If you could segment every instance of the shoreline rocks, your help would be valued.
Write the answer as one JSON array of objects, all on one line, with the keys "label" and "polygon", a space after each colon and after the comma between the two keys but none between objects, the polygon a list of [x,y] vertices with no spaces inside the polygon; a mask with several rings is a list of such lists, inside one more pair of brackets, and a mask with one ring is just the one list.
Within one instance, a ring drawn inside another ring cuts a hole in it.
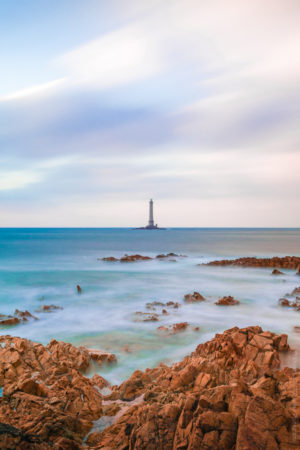
[{"label": "shoreline rocks", "polygon": [[[280,268],[285,269],[299,269],[300,265],[300,257],[292,256],[287,256],[283,257],[262,258],[250,257],[244,257],[236,259],[228,260],[216,260],[205,264],[204,265],[215,266],[229,266],[252,267],[270,267],[280,269]],[[199,264],[200,265],[204,264]]]},{"label": "shoreline rocks", "polygon": [[195,352],[168,368],[163,364],[153,369],[148,369],[144,372],[135,371],[132,376],[113,391],[111,398],[129,401],[144,395],[142,402],[130,408],[110,426],[93,436],[94,449],[136,448],[141,449],[194,449],[198,448],[217,449],[228,449],[271,448],[278,449],[297,448],[300,444],[298,429],[299,425],[299,411],[296,407],[295,390],[300,387],[300,371],[288,368],[280,368],[280,353],[289,351],[286,335],[277,335],[255,326],[242,329],[236,327],[217,335],[211,340],[198,346]]},{"label": "shoreline rocks", "polygon": [[[53,340],[46,346],[22,338],[7,336],[0,336],[0,385],[3,389],[3,395],[0,399],[0,423],[14,427],[22,434],[4,428],[0,426],[0,448],[12,449],[16,448],[39,448],[80,449],[85,436],[93,426],[93,421],[98,419],[102,414],[102,396],[99,390],[107,383],[98,374],[89,379],[82,374],[90,368],[92,363],[101,366],[104,362],[109,363],[116,360],[114,355],[99,351],[82,347],[77,348],[70,344]],[[24,447],[28,436],[34,436],[38,446],[34,447],[32,442],[29,447]]]},{"label": "shoreline rocks", "polygon": [[[263,330],[258,326],[240,329],[235,327],[198,346],[193,353],[169,367],[164,364],[144,371],[135,371],[129,379],[109,390],[106,381],[98,375],[88,379],[81,373],[87,370],[96,351],[53,340],[46,346],[23,339],[9,336],[0,336],[0,386],[4,388],[0,403],[0,448],[80,449],[85,447],[84,441],[85,436],[90,449],[119,449],[123,448],[152,449],[184,448],[239,449],[255,448],[296,448],[300,445],[299,436],[295,431],[299,425],[299,409],[296,405],[295,393],[300,387],[300,371],[289,368],[280,368],[280,354],[288,352],[287,335],[279,335]],[[101,432],[93,425],[101,421],[109,425]],[[109,393],[104,398],[100,391],[104,387]],[[26,448],[29,434],[33,439]]]}]

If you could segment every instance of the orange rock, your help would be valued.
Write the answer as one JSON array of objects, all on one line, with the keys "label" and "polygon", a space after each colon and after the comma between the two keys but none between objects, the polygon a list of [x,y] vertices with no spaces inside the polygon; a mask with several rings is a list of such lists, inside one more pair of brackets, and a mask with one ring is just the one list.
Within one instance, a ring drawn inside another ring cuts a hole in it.
[{"label": "orange rock", "polygon": [[205,301],[205,299],[200,293],[195,291],[193,294],[187,294],[184,296],[184,300],[188,303],[200,302]]},{"label": "orange rock", "polygon": [[288,256],[284,257],[262,258],[248,257],[244,257],[232,260],[218,260],[207,263],[206,265],[223,266],[233,265],[233,266],[256,267],[273,267],[278,268],[297,269],[300,264],[300,257],[292,256]]},{"label": "orange rock", "polygon": [[224,297],[219,299],[215,304],[219,305],[223,305],[230,306],[239,304],[240,302],[232,297],[233,296],[226,296]]}]

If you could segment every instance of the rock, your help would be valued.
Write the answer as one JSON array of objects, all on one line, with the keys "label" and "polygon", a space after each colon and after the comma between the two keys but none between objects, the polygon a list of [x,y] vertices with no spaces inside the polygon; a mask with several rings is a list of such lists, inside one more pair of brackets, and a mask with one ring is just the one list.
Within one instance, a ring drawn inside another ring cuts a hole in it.
[{"label": "rock", "polygon": [[279,299],[280,306],[288,307],[291,306],[289,300],[285,298],[280,298],[282,299]]},{"label": "rock", "polygon": [[277,269],[275,269],[272,271],[272,275],[283,275],[285,274]]},{"label": "rock", "polygon": [[155,301],[151,302],[150,304],[150,302],[146,304],[146,308],[150,310],[155,310],[155,307],[161,307],[166,306],[166,304],[158,301]]},{"label": "rock", "polygon": [[80,285],[77,285],[76,287],[78,295],[79,294],[83,293],[82,292],[82,289]]},{"label": "rock", "polygon": [[56,306],[58,305],[50,304],[52,305],[44,305],[39,309],[35,311],[40,312],[50,312],[56,310],[60,310],[64,309],[60,306]]},{"label": "rock", "polygon": [[186,322],[181,322],[183,323],[177,323],[172,326],[172,333],[175,334],[179,332],[185,331],[188,327],[190,325]]},{"label": "rock", "polygon": [[7,326],[19,324],[22,321],[16,317],[1,315],[0,318],[0,325]]},{"label": "rock", "polygon": [[175,257],[182,256],[175,253],[171,252],[172,253],[164,254],[160,254],[156,256],[157,259],[161,259],[166,258]]},{"label": "rock", "polygon": [[[300,373],[293,369],[279,369],[279,349],[287,345],[286,337],[263,331],[260,327],[250,327],[242,329],[236,327],[227,331],[204,344],[200,344],[194,353],[170,367],[163,365],[143,372],[137,371],[126,381],[114,390],[114,399],[129,400],[137,399],[144,395],[142,402],[130,407],[108,427],[94,437],[93,448],[98,449],[130,448],[151,449],[231,449],[244,450],[252,448],[259,449],[279,449],[298,448],[300,444],[299,436],[296,432],[298,425],[297,420],[292,419],[295,412],[294,402],[295,383],[300,384]],[[251,347],[256,351],[256,357],[247,349]]]},{"label": "rock", "polygon": [[38,318],[34,316],[28,311],[21,311],[17,309],[16,309],[14,313],[14,316],[0,314],[0,325],[7,326],[12,326],[18,324],[22,322],[27,322],[29,318],[30,319],[38,320]]},{"label": "rock", "polygon": [[294,289],[290,295],[293,296],[295,296],[300,295],[300,287],[298,287]]},{"label": "rock", "polygon": [[82,441],[93,425],[93,421],[98,420],[102,413],[102,396],[98,389],[106,384],[104,379],[97,375],[90,379],[83,376],[82,372],[88,369],[96,354],[96,363],[113,360],[106,352],[75,347],[70,344],[53,340],[46,346],[23,339],[9,336],[0,336],[0,384],[3,388],[3,397],[0,397],[0,421],[16,428],[16,430],[7,429],[0,426],[0,448],[75,449],[82,448]]},{"label": "rock", "polygon": [[168,313],[166,309],[162,309],[162,314],[167,315]]},{"label": "rock", "polygon": [[139,316],[135,318],[135,321],[142,322],[152,322],[160,320],[158,314],[154,313],[148,313],[137,311],[135,314],[135,316]]},{"label": "rock", "polygon": [[200,293],[195,291],[193,294],[186,294],[184,297],[185,302],[190,303],[200,302],[205,301],[205,299]]},{"label": "rock", "polygon": [[240,302],[232,297],[233,296],[225,296],[221,298],[214,304],[219,305],[225,305],[227,306],[238,305]]},{"label": "rock", "polygon": [[294,256],[286,256],[284,257],[262,258],[248,257],[244,257],[232,260],[218,260],[207,263],[205,265],[223,266],[227,266],[232,265],[232,266],[253,267],[271,267],[279,269],[281,268],[290,269],[297,269],[300,265],[300,257]]},{"label": "rock", "polygon": [[16,309],[14,313],[14,316],[19,318],[20,319],[24,321],[28,321],[26,320],[31,319],[38,320],[38,318],[31,314],[28,310],[24,311],[19,311],[21,310]]},{"label": "rock", "polygon": [[154,259],[148,256],[138,255],[140,254],[129,255],[125,254],[124,256],[119,259],[111,256],[109,257],[105,257],[100,259],[103,261],[110,262],[115,262],[119,261],[120,262],[128,262],[143,261],[150,260]]},{"label": "rock", "polygon": [[129,262],[142,261],[151,260],[152,258],[148,256],[144,256],[137,254],[133,255],[124,255],[124,256],[120,258],[120,262]]},{"label": "rock", "polygon": [[300,276],[300,265],[299,265],[297,270],[296,275]]}]

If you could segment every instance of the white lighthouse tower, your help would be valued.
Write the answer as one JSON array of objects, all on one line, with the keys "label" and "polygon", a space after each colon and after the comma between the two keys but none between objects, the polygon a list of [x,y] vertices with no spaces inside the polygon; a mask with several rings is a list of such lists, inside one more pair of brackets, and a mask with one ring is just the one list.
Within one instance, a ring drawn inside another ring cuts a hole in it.
[{"label": "white lighthouse tower", "polygon": [[154,223],[153,204],[154,203],[152,199],[150,199],[149,204],[149,216],[148,225],[144,227],[137,228],[135,229],[144,230],[164,230],[164,228],[159,228],[157,224]]},{"label": "white lighthouse tower", "polygon": [[153,211],[153,201],[154,200],[150,199],[149,206],[149,220],[147,229],[148,228],[157,228],[154,226]]}]

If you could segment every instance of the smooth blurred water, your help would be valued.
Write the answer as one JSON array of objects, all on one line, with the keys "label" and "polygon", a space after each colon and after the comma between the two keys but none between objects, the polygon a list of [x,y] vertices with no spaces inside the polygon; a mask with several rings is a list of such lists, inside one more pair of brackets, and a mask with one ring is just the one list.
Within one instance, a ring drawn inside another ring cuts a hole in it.
[{"label": "smooth blurred water", "polygon": [[[270,276],[271,270],[228,267],[197,266],[197,264],[218,258],[230,258],[244,256],[271,256],[300,255],[300,229],[173,229],[152,231],[124,229],[0,229],[0,313],[5,314],[13,313],[16,308],[23,310],[27,309],[33,313],[44,304],[60,305],[65,309],[49,313],[37,313],[39,321],[1,329],[2,334],[11,334],[46,343],[52,338],[111,351],[117,354],[118,364],[99,370],[112,382],[119,382],[131,374],[133,370],[151,367],[162,361],[169,363],[179,359],[194,349],[198,343],[206,341],[216,333],[234,326],[258,325],[276,332],[287,332],[293,339],[293,326],[300,326],[299,312],[278,306],[278,299],[295,288],[300,282],[293,271],[285,271],[286,275],[279,277]],[[166,302],[171,300],[182,303],[178,310],[169,310],[170,315],[160,317],[160,322],[135,322],[135,311],[146,311],[145,304],[154,300]],[[110,263],[96,260],[104,256],[121,256],[125,253],[139,253],[151,256],[168,252],[186,254],[188,258],[176,258],[178,262],[156,260],[132,263]],[[176,335],[166,336],[157,331],[157,326],[186,321],[201,328],[198,332],[191,330]],[[184,294],[196,290],[207,297],[207,302],[193,305],[182,304]],[[236,307],[217,307],[214,302],[223,295],[232,295],[242,302]],[[79,296],[76,291],[76,284],[82,285],[83,293]]]}]

